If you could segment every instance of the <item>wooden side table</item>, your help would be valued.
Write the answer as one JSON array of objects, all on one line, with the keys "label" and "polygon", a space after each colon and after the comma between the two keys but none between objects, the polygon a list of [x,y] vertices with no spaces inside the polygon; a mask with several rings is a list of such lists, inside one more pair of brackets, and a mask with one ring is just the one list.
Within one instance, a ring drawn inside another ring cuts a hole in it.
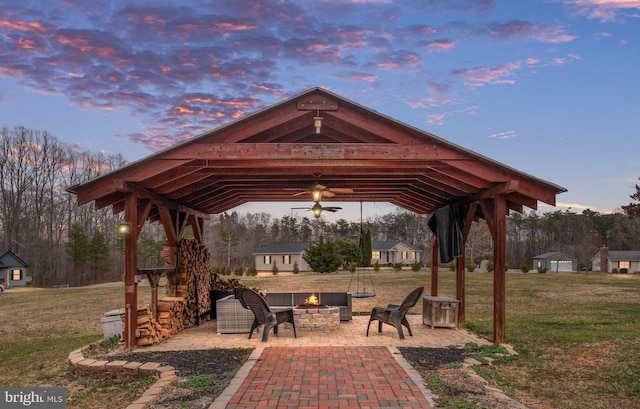
[{"label": "wooden side table", "polygon": [[429,296],[423,296],[423,310],[422,314],[423,324],[430,326],[433,328],[437,327],[458,328],[458,315],[459,301],[455,299],[447,297]]}]

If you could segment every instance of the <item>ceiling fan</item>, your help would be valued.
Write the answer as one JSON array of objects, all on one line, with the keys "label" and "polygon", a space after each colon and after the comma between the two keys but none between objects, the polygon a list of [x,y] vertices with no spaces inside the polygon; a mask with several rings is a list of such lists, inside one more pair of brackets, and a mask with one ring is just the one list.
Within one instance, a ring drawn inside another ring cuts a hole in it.
[{"label": "ceiling fan", "polygon": [[322,211],[335,212],[342,209],[341,207],[329,206],[323,206],[318,202],[320,201],[315,201],[314,205],[310,208],[306,207],[295,207],[290,209],[301,209],[308,210],[312,211],[314,217],[319,218],[322,212]]},{"label": "ceiling fan", "polygon": [[336,193],[353,193],[353,189],[349,188],[330,188],[326,186],[319,183],[318,180],[321,175],[318,173],[314,174],[315,181],[309,190],[305,190],[300,192],[294,193],[293,196],[298,196],[310,193],[314,202],[318,203],[323,197],[331,198],[335,196]]}]

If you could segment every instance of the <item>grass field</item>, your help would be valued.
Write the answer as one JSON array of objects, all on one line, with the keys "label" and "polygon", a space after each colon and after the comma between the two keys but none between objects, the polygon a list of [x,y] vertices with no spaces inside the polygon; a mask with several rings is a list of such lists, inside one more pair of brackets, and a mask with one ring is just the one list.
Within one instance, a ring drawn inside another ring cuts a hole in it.
[{"label": "grass field", "polygon": [[[484,374],[510,394],[520,399],[530,408],[605,408],[610,409],[640,407],[640,275],[559,273],[508,273],[507,278],[507,340],[519,354],[516,359],[500,361]],[[122,306],[124,297],[122,284],[74,289],[30,289],[9,291],[0,295],[0,386],[66,386],[69,392],[68,408],[124,407],[145,387],[144,381],[126,388],[117,382],[99,382],[68,374],[67,352],[102,338],[100,319],[105,312]],[[354,312],[369,312],[372,306],[394,302],[417,286],[423,285],[429,294],[430,273],[380,271],[372,274],[377,297],[352,300]],[[492,322],[492,274],[475,271],[467,274],[467,297],[466,326],[481,336],[491,340]],[[342,272],[331,274],[278,275],[244,280],[246,284],[274,291],[308,290],[313,291],[346,291],[352,274]],[[455,296],[455,273],[440,271],[440,295]],[[140,286],[139,299],[143,304],[150,300],[149,286]],[[421,303],[412,312],[420,313]]]}]

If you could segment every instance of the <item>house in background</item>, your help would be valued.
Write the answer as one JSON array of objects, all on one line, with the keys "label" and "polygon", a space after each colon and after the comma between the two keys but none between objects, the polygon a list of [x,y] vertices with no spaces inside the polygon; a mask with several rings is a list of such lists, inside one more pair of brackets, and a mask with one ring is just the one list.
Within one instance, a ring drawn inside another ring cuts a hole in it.
[{"label": "house in background", "polygon": [[22,287],[26,287],[28,281],[27,270],[28,265],[15,254],[11,251],[0,248],[0,284],[5,288]]},{"label": "house in background", "polygon": [[[272,271],[274,261],[279,271],[293,271],[294,264],[297,263],[299,271],[310,271],[308,264],[304,261],[303,256],[305,248],[312,244],[309,242],[286,242],[282,243],[273,243],[254,252],[255,263],[257,271]],[[382,265],[397,263],[409,264],[420,260],[421,250],[411,245],[401,241],[372,241],[372,254],[371,265],[377,262]]]},{"label": "house in background", "polygon": [[418,248],[402,241],[372,241],[372,257],[371,264],[373,265],[377,262],[382,265],[387,264],[393,264],[397,263],[410,264],[421,260],[421,250]]},{"label": "house in background", "polygon": [[622,269],[626,269],[630,273],[640,272],[640,250],[622,251],[609,250],[608,247],[601,247],[599,252],[592,258],[592,271],[611,272],[615,269],[619,271]]},{"label": "house in background", "polygon": [[294,263],[297,263],[299,271],[310,271],[308,264],[302,258],[305,248],[311,243],[307,242],[285,242],[281,243],[273,243],[254,252],[255,263],[257,271],[272,271],[274,261],[279,271],[293,271],[294,267]]},{"label": "house in background", "polygon": [[574,257],[561,252],[549,252],[533,257],[533,269],[545,268],[550,272],[556,272],[577,271],[578,267],[577,257]]}]

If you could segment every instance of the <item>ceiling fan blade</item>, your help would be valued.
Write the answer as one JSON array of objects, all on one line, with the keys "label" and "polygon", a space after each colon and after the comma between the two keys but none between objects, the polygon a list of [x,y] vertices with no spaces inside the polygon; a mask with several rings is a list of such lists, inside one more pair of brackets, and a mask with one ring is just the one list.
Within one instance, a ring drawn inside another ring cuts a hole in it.
[{"label": "ceiling fan blade", "polygon": [[309,192],[307,191],[301,191],[303,192],[298,192],[293,194],[292,196],[299,196],[307,194],[309,194]]},{"label": "ceiling fan blade", "polygon": [[295,210],[293,209],[298,210],[298,209],[301,210],[311,210],[311,208],[303,207],[293,207],[290,209]]},{"label": "ceiling fan blade", "polygon": [[323,190],[327,189],[327,187],[318,183],[316,183],[313,187],[312,189],[318,189]]},{"label": "ceiling fan blade", "polygon": [[323,190],[322,192],[322,196],[329,198],[331,198],[335,196],[335,195],[336,194],[329,190]]},{"label": "ceiling fan blade", "polygon": [[353,193],[353,189],[351,188],[329,188],[328,190],[334,193]]},{"label": "ceiling fan blade", "polygon": [[323,207],[322,210],[324,211],[335,212],[342,209],[341,207]]}]

